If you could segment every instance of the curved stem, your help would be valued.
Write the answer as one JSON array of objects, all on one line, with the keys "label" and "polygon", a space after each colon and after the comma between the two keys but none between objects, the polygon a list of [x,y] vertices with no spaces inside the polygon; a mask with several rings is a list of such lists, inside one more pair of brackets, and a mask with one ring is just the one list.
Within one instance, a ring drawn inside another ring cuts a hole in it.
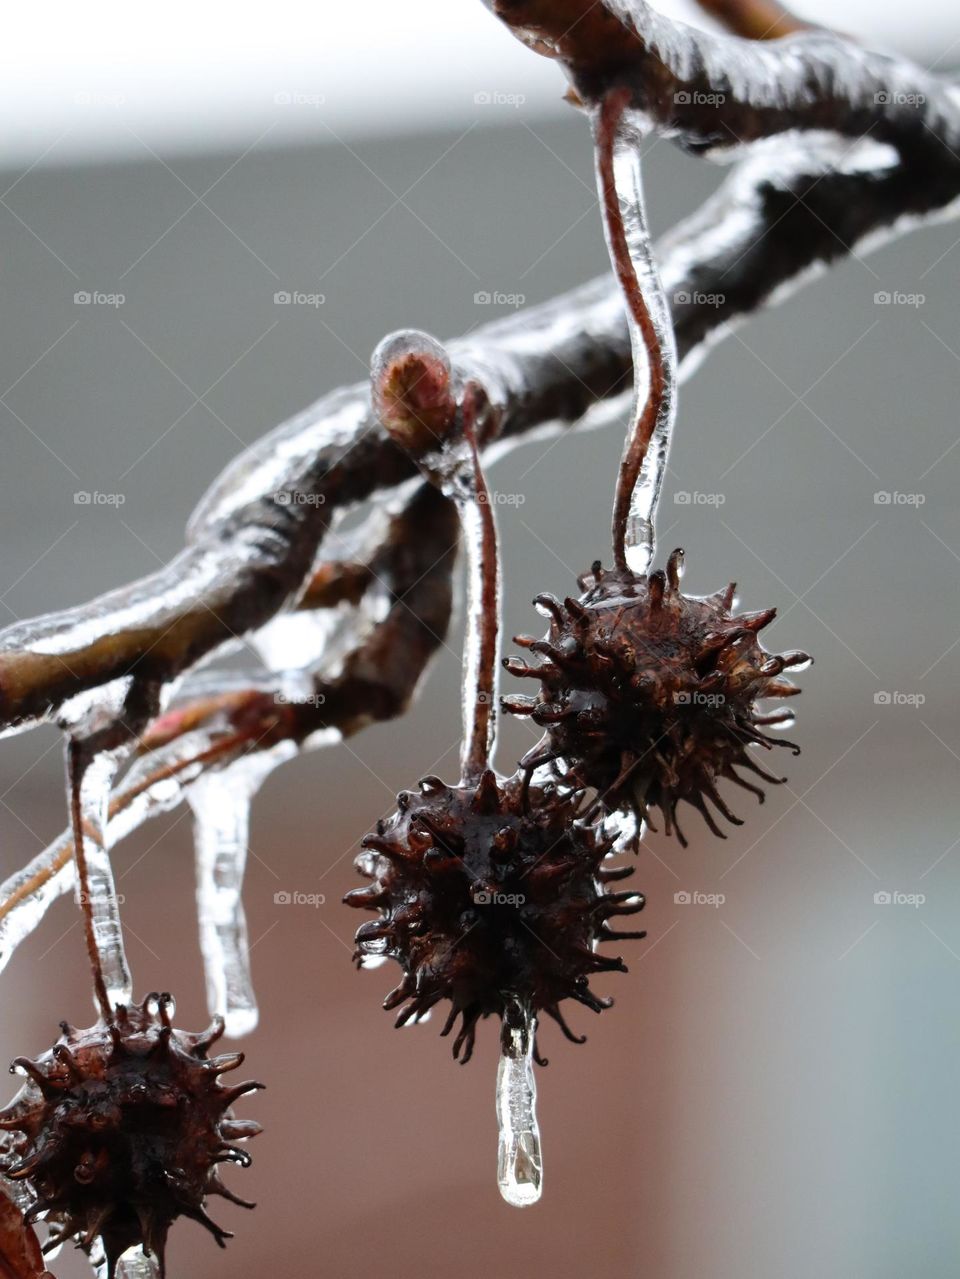
[{"label": "curved stem", "polygon": [[[617,479],[612,520],[613,554],[617,569],[645,571],[654,553],[653,519],[664,472],[673,418],[675,367],[675,345],[645,223],[635,142],[625,135],[624,120],[630,98],[629,90],[619,89],[607,94],[595,116],[598,182],[611,261],[627,306],[633,352],[635,388],[634,408]],[[631,170],[629,184],[617,178],[618,150]],[[648,371],[647,393],[641,404],[639,390],[639,371],[645,360]],[[637,273],[637,260],[643,260],[646,293]],[[659,438],[656,453],[646,467],[655,433]],[[656,298],[659,313],[655,319],[647,299]]]},{"label": "curved stem", "polygon": [[90,762],[85,744],[70,738],[67,748],[68,772],[73,847],[72,851],[76,866],[80,904],[84,922],[85,941],[92,973],[95,997],[104,1021],[110,1023],[113,1017],[113,1010],[108,994],[96,935],[90,874],[86,854],[82,802],[83,779]]},{"label": "curved stem", "polygon": [[471,472],[470,495],[459,502],[468,562],[469,601],[466,633],[463,689],[464,731],[461,752],[462,780],[476,780],[489,765],[495,748],[496,726],[496,686],[499,667],[498,662],[500,618],[500,566],[496,522],[475,434],[476,415],[473,409],[474,398],[469,387],[465,395],[463,432],[469,448]]}]

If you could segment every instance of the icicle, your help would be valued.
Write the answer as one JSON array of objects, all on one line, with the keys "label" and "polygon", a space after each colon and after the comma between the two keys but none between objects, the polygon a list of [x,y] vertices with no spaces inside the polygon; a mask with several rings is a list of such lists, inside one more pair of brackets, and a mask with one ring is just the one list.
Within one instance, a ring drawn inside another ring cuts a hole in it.
[{"label": "icicle", "polygon": [[[112,783],[118,767],[118,759],[106,751],[90,758],[82,742],[72,740],[68,746],[70,804],[78,803],[82,829],[82,851],[86,866],[86,883],[77,875],[77,895],[81,908],[87,905],[105,993],[110,1007],[132,1002],[132,981],[124,949],[118,902],[109,851],[109,804]],[[89,901],[84,903],[84,893],[89,894]],[[105,1012],[97,998],[98,1010]]]},{"label": "icicle", "polygon": [[499,1127],[498,1166],[498,1185],[502,1198],[513,1206],[522,1207],[539,1201],[542,1187],[542,1161],[539,1129],[535,1112],[536,1094],[533,1060],[536,1019],[530,1012],[513,1009],[504,1019],[501,1041],[501,1056],[497,1074],[496,1103]]},{"label": "icicle", "polygon": [[634,392],[633,409],[621,466],[614,515],[614,546],[616,559],[638,574],[647,572],[655,551],[654,518],[666,468],[674,419],[677,358],[670,308],[659,277],[644,211],[640,149],[643,136],[637,117],[627,115],[624,98],[613,94],[604,102],[595,117],[597,176],[611,261],[624,293],[634,366]]},{"label": "icicle", "polygon": [[246,918],[241,895],[248,847],[250,804],[265,776],[270,772],[275,762],[263,756],[236,764],[222,772],[209,774],[193,784],[187,796],[195,817],[196,887],[201,949],[205,968],[208,1008],[211,1015],[223,1015],[228,1035],[236,1038],[251,1032],[257,1025],[258,1011],[250,973]]},{"label": "icicle", "polygon": [[144,1252],[140,1246],[136,1246],[129,1249],[122,1254],[118,1261],[115,1274],[117,1279],[158,1279],[161,1273],[158,1261],[152,1254]]}]

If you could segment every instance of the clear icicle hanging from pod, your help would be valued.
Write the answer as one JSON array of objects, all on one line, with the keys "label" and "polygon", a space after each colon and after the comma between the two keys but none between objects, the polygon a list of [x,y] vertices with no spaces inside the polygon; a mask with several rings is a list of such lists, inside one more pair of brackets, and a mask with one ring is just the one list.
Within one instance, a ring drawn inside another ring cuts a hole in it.
[{"label": "clear icicle hanging from pod", "polygon": [[596,953],[599,941],[644,934],[612,932],[609,919],[642,910],[642,895],[609,890],[608,884],[632,871],[607,865],[615,841],[598,821],[583,820],[584,791],[519,774],[500,778],[492,767],[499,637],[499,561],[495,520],[477,449],[483,406],[474,386],[454,387],[447,353],[426,334],[406,333],[386,340],[374,358],[374,398],[386,430],[411,453],[425,475],[457,503],[465,533],[470,585],[464,670],[464,728],[460,781],[452,786],[435,777],[422,778],[417,792],[401,792],[396,812],[365,838],[357,869],[373,883],[346,896],[350,905],[375,911],[379,917],[357,930],[357,959],[394,959],[403,973],[383,1005],[398,1010],[397,1025],[421,1019],[442,999],[451,1004],[441,1034],[455,1032],[453,1055],[464,1063],[471,1057],[478,1021],[493,1015],[501,1020],[501,1058],[495,1099],[499,1123],[498,1184],[505,1200],[516,1207],[534,1203],[541,1193],[542,1169],[533,1062],[544,1064],[535,1044],[540,1014],[551,1016],[573,1042],[583,1042],[567,1026],[560,1004],[571,998],[600,1013],[609,1003],[590,990],[590,978],[600,972],[624,969],[623,961]]},{"label": "clear icicle hanging from pod", "polygon": [[613,512],[613,569],[605,572],[599,560],[579,581],[579,599],[540,594],[534,602],[551,623],[547,638],[517,637],[517,642],[543,660],[538,667],[512,657],[504,663],[513,675],[541,682],[538,696],[505,698],[505,708],[542,726],[545,735],[520,762],[529,775],[550,764],[564,786],[593,788],[600,812],[633,812],[640,835],[643,822],[655,829],[650,812],[659,808],[666,832],[686,842],[676,812],[682,800],[698,810],[713,833],[725,837],[716,817],[742,825],[720,794],[717,782],[727,779],[763,799],[763,790],[741,775],[744,770],[774,784],[785,781],[758,764],[753,748],[797,747],[766,732],[792,724],[790,712],[759,710],[759,699],[790,697],[800,690],[781,674],[788,668],[800,669],[811,661],[804,652],[770,655],[760,644],[756,634],[774,619],[776,610],[736,615],[733,585],[704,598],[686,596],[680,589],[685,553],[675,549],[664,570],[649,571],[655,549],[654,525],[675,416],[676,358],[673,332],[644,217],[640,171],[641,118],[627,110],[628,90],[614,90],[593,107],[598,181],[611,262],[623,290],[633,347],[635,378],[633,409],[618,475]]}]

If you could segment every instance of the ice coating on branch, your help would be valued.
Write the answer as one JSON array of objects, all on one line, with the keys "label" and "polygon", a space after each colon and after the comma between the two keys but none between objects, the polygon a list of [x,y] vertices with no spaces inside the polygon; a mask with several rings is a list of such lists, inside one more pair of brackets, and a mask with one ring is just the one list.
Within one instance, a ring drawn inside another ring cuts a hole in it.
[{"label": "ice coating on branch", "polygon": [[74,864],[71,859],[36,889],[30,887],[55,859],[62,840],[42,851],[23,868],[12,875],[0,886],[0,901],[5,903],[15,899],[0,918],[0,973],[4,969],[18,946],[39,926],[53,902],[73,887],[75,876]]},{"label": "ice coating on branch", "polygon": [[516,1024],[504,1021],[501,1052],[496,1085],[496,1106],[499,1128],[498,1161],[498,1185],[502,1198],[511,1206],[522,1207],[538,1202],[542,1189],[542,1159],[539,1128],[536,1115],[536,1088],[533,1059],[536,1018],[527,1011],[515,1017]]},{"label": "ice coating on branch", "polygon": [[250,804],[260,785],[275,763],[262,757],[239,762],[226,770],[203,777],[191,787],[188,796],[195,820],[196,887],[201,949],[204,963],[209,1013],[223,1016],[227,1034],[236,1038],[247,1034],[257,1026],[258,1011],[250,973],[247,927],[242,895],[248,845]]},{"label": "ice coating on branch", "polygon": [[[81,756],[77,767],[70,770],[71,778],[67,805],[73,802],[72,787],[78,787],[83,849],[88,881],[84,890],[79,875],[76,880],[78,904],[89,911],[97,954],[107,996],[111,1005],[128,1004],[132,1001],[132,981],[124,948],[118,901],[110,855],[109,805],[112,784],[119,762],[114,754],[103,752],[91,758]],[[84,903],[84,892],[90,896]]]},{"label": "ice coating on branch", "polygon": [[677,353],[670,308],[658,272],[644,210],[640,148],[643,135],[637,119],[624,111],[623,104],[608,100],[595,115],[598,184],[612,266],[624,292],[634,368],[634,400],[618,480],[613,529],[615,558],[637,574],[646,574],[655,553],[655,513],[666,469],[676,409]]},{"label": "ice coating on branch", "polygon": [[[210,743],[204,732],[194,732],[183,736],[164,750],[139,760],[131,767],[118,791],[114,792],[113,811],[108,828],[108,847],[113,848],[124,838],[151,818],[175,808],[184,798],[185,788],[203,773],[203,753]],[[16,948],[39,926],[53,902],[72,888],[75,881],[75,867],[71,856],[72,836],[69,829],[0,886],[0,962],[0,973],[5,968]],[[296,752],[293,744],[280,744],[270,752],[276,764]],[[43,878],[59,862],[59,866],[49,878]]]}]

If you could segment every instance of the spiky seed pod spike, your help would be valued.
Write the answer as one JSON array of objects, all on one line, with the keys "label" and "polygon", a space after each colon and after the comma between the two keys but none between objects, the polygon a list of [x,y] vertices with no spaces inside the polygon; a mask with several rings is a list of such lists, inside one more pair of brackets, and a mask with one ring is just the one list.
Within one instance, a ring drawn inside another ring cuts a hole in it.
[{"label": "spiky seed pod spike", "polygon": [[542,659],[535,667],[513,657],[504,663],[513,674],[539,680],[541,688],[536,698],[505,698],[505,707],[544,728],[544,738],[520,763],[528,772],[551,762],[567,786],[595,788],[598,806],[607,811],[630,810],[652,826],[650,809],[660,809],[666,831],[686,842],[676,819],[681,800],[698,809],[715,835],[724,835],[706,801],[727,821],[741,824],[718,791],[718,782],[729,779],[763,799],[763,790],[736,771],[745,770],[772,784],[784,781],[758,764],[751,746],[800,748],[764,730],[791,722],[790,712],[760,712],[758,700],[793,696],[800,691],[782,672],[811,662],[802,651],[775,655],[765,652],[756,635],[775,617],[775,611],[735,614],[733,585],[704,598],[687,596],[680,590],[684,553],[678,549],[672,553],[665,570],[640,576],[622,568],[604,573],[598,562],[582,581],[580,599],[540,596],[535,602],[550,618],[550,631],[543,641],[519,636],[517,642]]},{"label": "spiky seed pod spike", "polygon": [[218,1165],[228,1161],[248,1167],[250,1157],[234,1143],[258,1135],[259,1124],[234,1118],[231,1105],[242,1095],[262,1086],[252,1081],[229,1087],[219,1077],[242,1064],[242,1053],[210,1058],[207,1051],[224,1031],[219,1019],[204,1033],[193,1034],[172,1027],[173,998],[154,994],[139,1005],[115,1008],[114,1020],[81,1031],[61,1022],[62,1035],[52,1049],[37,1059],[18,1058],[12,1066],[29,1077],[17,1098],[0,1116],[0,1128],[21,1135],[13,1141],[14,1156],[2,1168],[8,1178],[25,1182],[37,1196],[27,1219],[43,1215],[57,1230],[48,1247],[73,1237],[87,1253],[99,1237],[112,1279],[121,1254],[138,1244],[157,1259],[163,1275],[166,1237],[173,1221],[183,1215],[204,1225],[222,1247],[231,1236],[206,1215],[205,1200],[215,1194],[245,1207],[254,1206],[230,1192],[219,1177]]}]

